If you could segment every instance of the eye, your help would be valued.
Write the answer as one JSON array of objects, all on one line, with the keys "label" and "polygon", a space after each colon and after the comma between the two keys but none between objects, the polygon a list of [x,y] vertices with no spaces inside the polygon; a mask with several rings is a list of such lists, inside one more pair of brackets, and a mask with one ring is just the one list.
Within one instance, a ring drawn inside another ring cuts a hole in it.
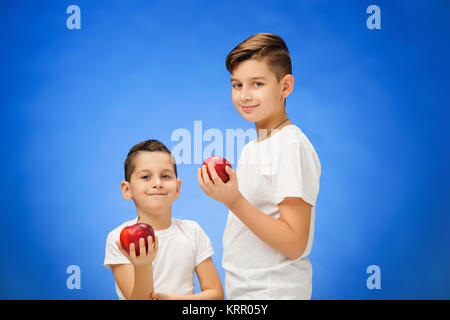
[{"label": "eye", "polygon": [[150,178],[150,176],[148,175],[146,175],[141,178],[145,180],[146,180]]},{"label": "eye", "polygon": [[171,177],[171,176],[166,174],[162,176],[164,177],[162,178],[166,179],[170,179]]},{"label": "eye", "polygon": [[254,82],[255,86],[259,87],[263,86],[263,83],[261,82],[255,82],[255,84]]},{"label": "eye", "polygon": [[238,83],[234,83],[233,85],[232,83],[232,87],[236,89],[240,88],[241,86],[242,85]]}]

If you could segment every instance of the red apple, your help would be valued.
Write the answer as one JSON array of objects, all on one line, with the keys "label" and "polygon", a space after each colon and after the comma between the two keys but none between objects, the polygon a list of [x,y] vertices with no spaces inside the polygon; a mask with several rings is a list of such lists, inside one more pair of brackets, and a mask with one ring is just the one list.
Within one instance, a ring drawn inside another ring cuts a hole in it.
[{"label": "red apple", "polygon": [[136,256],[139,256],[140,252],[139,239],[144,237],[146,250],[147,252],[148,248],[148,244],[147,237],[152,236],[154,242],[155,239],[155,234],[153,229],[150,225],[140,222],[142,223],[137,223],[126,227],[121,231],[120,236],[120,241],[123,248],[130,254],[130,244],[134,242],[135,248]]},{"label": "red apple", "polygon": [[207,169],[209,177],[211,178],[211,175],[209,171],[208,165],[212,163],[218,175],[222,180],[225,184],[229,179],[229,177],[225,170],[225,167],[228,166],[232,169],[232,165],[225,159],[221,157],[217,156],[212,156],[205,160],[203,164],[207,166]]}]

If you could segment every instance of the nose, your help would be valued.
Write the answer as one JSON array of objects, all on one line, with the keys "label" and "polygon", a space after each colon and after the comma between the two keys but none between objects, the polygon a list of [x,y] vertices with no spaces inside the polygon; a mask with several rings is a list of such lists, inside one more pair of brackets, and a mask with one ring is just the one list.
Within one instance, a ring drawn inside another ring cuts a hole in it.
[{"label": "nose", "polygon": [[152,183],[153,181],[152,186],[154,188],[161,188],[162,186],[162,179],[159,177],[153,177],[155,178],[151,180],[153,180]]},{"label": "nose", "polygon": [[241,92],[240,98],[241,102],[247,102],[252,100],[251,93],[249,89],[245,86],[243,86]]}]

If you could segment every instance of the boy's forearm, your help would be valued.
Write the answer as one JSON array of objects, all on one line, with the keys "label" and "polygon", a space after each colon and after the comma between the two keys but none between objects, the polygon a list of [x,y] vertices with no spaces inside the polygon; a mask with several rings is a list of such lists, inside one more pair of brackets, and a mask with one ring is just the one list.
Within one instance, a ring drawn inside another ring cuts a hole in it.
[{"label": "boy's forearm", "polygon": [[148,266],[142,266],[134,268],[135,274],[134,285],[130,300],[151,300],[150,293],[154,291],[153,278],[153,269],[152,265]]},{"label": "boy's forearm", "polygon": [[253,233],[260,239],[275,250],[291,259],[295,259],[298,246],[297,241],[294,236],[294,233],[290,226],[283,220],[274,218],[264,213],[254,206],[246,199],[242,195],[236,199],[228,207]]}]

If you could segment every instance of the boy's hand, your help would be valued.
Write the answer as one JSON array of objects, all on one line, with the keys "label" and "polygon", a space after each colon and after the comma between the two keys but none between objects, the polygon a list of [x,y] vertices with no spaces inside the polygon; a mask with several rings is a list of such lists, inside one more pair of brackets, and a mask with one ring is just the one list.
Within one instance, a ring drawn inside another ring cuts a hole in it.
[{"label": "boy's hand", "polygon": [[153,245],[153,240],[152,236],[148,236],[147,240],[148,242],[148,251],[146,251],[144,238],[140,238],[139,241],[140,255],[136,257],[135,247],[134,243],[130,243],[130,254],[122,247],[120,241],[116,241],[116,244],[120,250],[135,267],[139,267],[144,266],[151,265],[156,256],[158,249],[158,238],[155,234],[155,241]]},{"label": "boy's hand", "polygon": [[173,298],[167,294],[163,293],[159,293],[151,292],[150,297],[154,300],[174,300],[174,298]]},{"label": "boy's hand", "polygon": [[211,175],[211,179],[209,176],[207,170],[206,165],[203,165],[202,168],[198,168],[198,179],[200,186],[205,193],[211,198],[223,203],[229,208],[233,202],[241,196],[238,187],[236,172],[231,168],[229,166],[225,166],[226,173],[228,174],[230,179],[225,184],[218,175],[212,163],[208,167]]}]

